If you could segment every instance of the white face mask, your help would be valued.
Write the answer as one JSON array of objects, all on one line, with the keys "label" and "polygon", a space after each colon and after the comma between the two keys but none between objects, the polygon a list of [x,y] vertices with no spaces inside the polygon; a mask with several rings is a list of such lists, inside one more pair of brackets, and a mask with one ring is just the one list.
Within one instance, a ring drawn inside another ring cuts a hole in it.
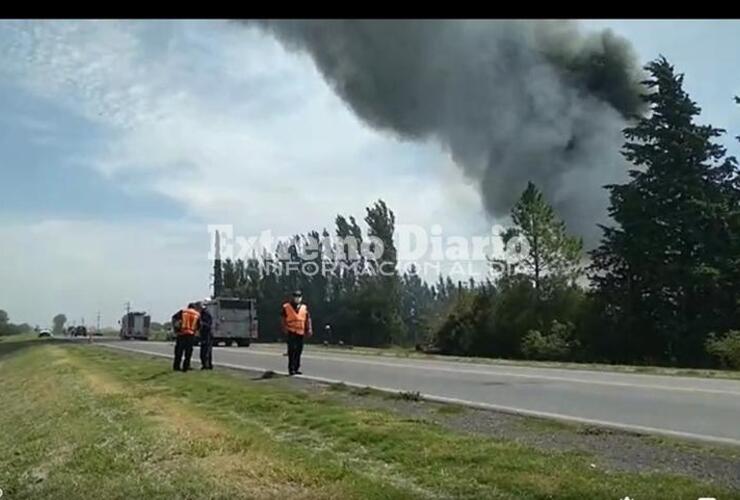
[{"label": "white face mask", "polygon": [[294,295],[293,300],[293,302],[296,304],[301,304],[302,300],[302,297],[295,297]]}]

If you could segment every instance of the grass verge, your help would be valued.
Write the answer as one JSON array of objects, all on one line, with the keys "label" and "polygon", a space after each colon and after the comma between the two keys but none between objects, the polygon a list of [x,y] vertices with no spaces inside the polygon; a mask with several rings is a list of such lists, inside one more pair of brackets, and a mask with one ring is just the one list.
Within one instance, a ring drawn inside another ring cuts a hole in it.
[{"label": "grass verge", "polygon": [[338,498],[405,498],[596,499],[634,498],[673,499],[707,497],[740,498],[738,493],[671,475],[612,473],[592,469],[584,454],[540,451],[508,441],[473,437],[447,431],[436,425],[377,410],[349,408],[323,398],[226,373],[210,372],[172,373],[166,360],[127,355],[92,346],[50,342],[28,341],[0,345],[0,375],[4,385],[0,398],[0,485],[7,498]]}]

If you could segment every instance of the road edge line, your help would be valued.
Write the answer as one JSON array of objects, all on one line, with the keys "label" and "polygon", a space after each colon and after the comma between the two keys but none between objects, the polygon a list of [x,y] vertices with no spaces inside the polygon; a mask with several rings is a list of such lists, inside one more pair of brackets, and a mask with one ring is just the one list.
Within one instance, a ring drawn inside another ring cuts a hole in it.
[{"label": "road edge line", "polygon": [[[679,431],[674,431],[650,427],[577,417],[555,413],[537,411],[447,397],[423,393],[419,393],[419,397],[426,401],[448,404],[455,404],[473,408],[523,416],[547,419],[570,423],[578,423],[635,433],[649,434],[740,447],[740,440],[716,436],[703,435]],[[345,386],[362,389],[366,388],[393,395],[399,395],[408,391],[386,387],[369,385],[321,377],[306,375],[297,375],[296,378],[331,384],[341,384]],[[173,357],[169,354],[144,351],[128,347],[101,343],[95,345],[146,355],[167,358]],[[214,363],[214,365],[238,370],[260,372],[271,371],[264,368],[226,363]],[[287,372],[274,371],[278,374],[288,376]]]}]

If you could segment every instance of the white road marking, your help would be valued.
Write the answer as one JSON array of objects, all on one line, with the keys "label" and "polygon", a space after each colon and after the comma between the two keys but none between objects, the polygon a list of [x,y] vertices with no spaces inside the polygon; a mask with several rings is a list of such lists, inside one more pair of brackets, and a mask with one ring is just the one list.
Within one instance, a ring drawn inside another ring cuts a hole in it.
[{"label": "white road marking", "polygon": [[[407,364],[400,362],[389,362],[359,359],[353,359],[349,356],[343,357],[321,356],[304,354],[301,359],[308,359],[325,360],[379,366],[423,370],[431,370],[450,373],[492,376],[502,376],[575,383],[590,385],[599,385],[645,389],[653,389],[683,392],[717,394],[740,396],[740,389],[736,391],[732,390],[700,388],[679,387],[667,385],[649,384],[639,384],[600,380],[587,380],[576,378],[558,376],[525,374],[503,371],[481,370],[462,368],[453,368],[429,365]],[[267,352],[259,350],[251,350],[249,354],[266,356],[283,357],[282,353]],[[225,348],[238,352],[246,352],[237,348]]]}]

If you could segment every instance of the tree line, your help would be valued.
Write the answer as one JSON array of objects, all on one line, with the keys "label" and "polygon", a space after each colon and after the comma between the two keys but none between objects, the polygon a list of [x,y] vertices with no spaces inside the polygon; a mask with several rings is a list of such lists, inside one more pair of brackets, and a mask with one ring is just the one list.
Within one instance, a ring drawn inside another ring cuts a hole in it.
[{"label": "tree line", "polygon": [[[364,220],[368,228],[365,235],[354,217],[336,216],[334,232],[335,237],[378,238],[383,242],[383,254],[363,261],[360,270],[334,268],[328,273],[273,272],[301,259],[300,249],[308,238],[328,238],[329,231],[312,231],[282,243],[288,255],[269,252],[243,260],[225,260],[222,271],[225,289],[237,296],[258,298],[262,339],[279,340],[279,307],[292,289],[301,288],[313,312],[316,340],[368,346],[415,345],[448,354],[619,363],[695,366],[740,366],[740,220],[740,183],[736,161],[717,141],[726,131],[696,122],[701,110],[683,88],[683,78],[665,58],[658,58],[647,65],[643,99],[650,111],[633,119],[624,132],[623,156],[630,165],[627,182],[608,186],[610,224],[601,226],[602,236],[597,248],[585,254],[582,241],[570,233],[535,184],[530,183],[511,212],[512,227],[500,234],[504,246],[521,245],[522,249],[490,263],[496,278],[453,282],[449,277],[428,284],[413,268],[403,272],[380,273],[380,265],[387,262],[397,269],[397,255],[393,240],[396,216],[382,200],[367,208]],[[321,260],[335,263],[343,258],[328,247],[319,249]]]},{"label": "tree line", "polygon": [[26,333],[33,331],[33,327],[27,323],[17,324],[11,323],[8,313],[4,310],[0,309],[0,336],[6,336],[19,334]]}]

